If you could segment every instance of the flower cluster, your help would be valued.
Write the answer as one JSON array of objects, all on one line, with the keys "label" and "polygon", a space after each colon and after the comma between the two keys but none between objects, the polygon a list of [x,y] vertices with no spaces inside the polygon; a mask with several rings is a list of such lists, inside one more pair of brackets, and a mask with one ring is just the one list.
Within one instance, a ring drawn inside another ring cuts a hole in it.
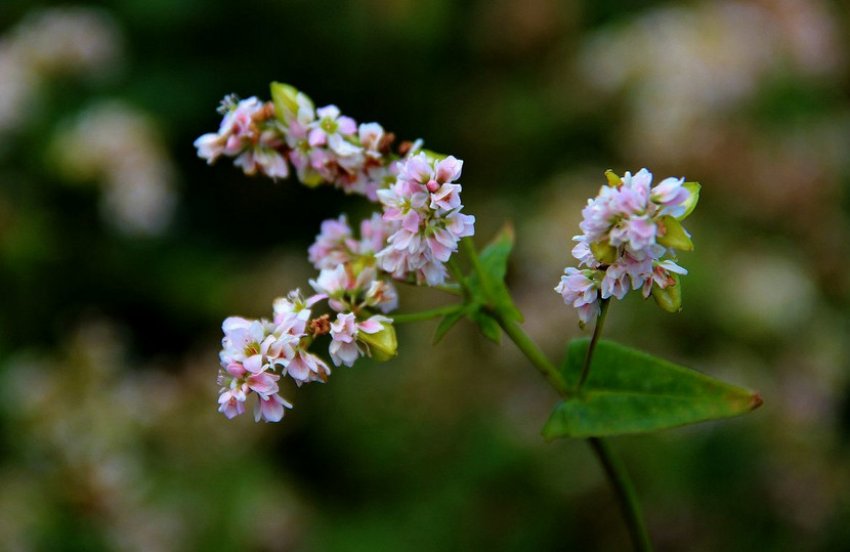
[{"label": "flower cluster", "polygon": [[240,101],[234,96],[225,97],[220,109],[224,116],[218,132],[205,134],[194,141],[199,156],[213,164],[221,155],[235,158],[234,163],[248,175],[263,174],[275,179],[289,177],[290,163],[300,180],[309,186],[330,183],[350,193],[359,193],[376,202],[378,189],[394,178],[394,157],[389,155],[394,136],[387,132],[377,123],[357,124],[352,118],[342,115],[337,106],[331,105],[316,109],[308,96],[288,86],[275,83],[272,87],[274,102],[262,102],[254,96]]},{"label": "flower cluster", "polygon": [[[276,301],[273,321],[229,318],[224,322],[221,381],[220,411],[229,417],[243,413],[248,395],[257,394],[256,418],[277,422],[291,405],[279,395],[278,380],[287,375],[300,384],[328,379],[330,366],[308,350],[317,338],[329,335],[328,353],[333,364],[351,366],[362,355],[385,359],[395,355],[395,335],[391,319],[385,316],[397,307],[399,299],[392,280],[435,286],[446,282],[445,264],[458,248],[459,239],[473,234],[475,217],[461,213],[461,160],[424,151],[420,141],[403,143],[393,152],[394,136],[377,123],[358,124],[333,105],[316,109],[309,97],[286,84],[272,83],[272,102],[263,102],[254,97],[240,100],[232,96],[225,98],[221,110],[224,116],[218,132],[202,135],[195,143],[199,156],[212,163],[222,156],[231,158],[246,173],[285,179],[292,170],[307,187],[330,183],[348,193],[357,193],[380,205],[382,211],[361,222],[357,237],[345,215],[325,221],[307,256],[320,274],[309,282],[316,294],[305,300],[296,294]],[[311,319],[314,304],[325,300],[335,319],[329,313]]]},{"label": "flower cluster", "polygon": [[[463,161],[451,156],[442,156],[421,150],[421,141],[402,143],[394,153],[391,148],[396,137],[377,123],[358,124],[333,105],[316,108],[309,97],[288,85],[273,83],[271,88],[273,101],[263,103],[255,96],[241,101],[230,95],[222,103],[221,111],[224,115],[218,132],[205,134],[195,141],[199,156],[212,163],[222,156],[235,158],[235,162],[247,175],[263,174],[272,178],[286,178],[290,173],[290,165],[304,185],[332,184],[348,193],[357,193],[381,204],[383,215],[381,223],[371,219],[364,231],[372,253],[377,254],[378,267],[395,278],[433,285],[444,284],[446,277],[445,263],[458,248],[458,240],[474,233],[474,217],[462,213],[460,176]],[[345,221],[327,222],[327,241],[311,248],[310,259],[319,268],[333,267],[350,255],[348,237],[334,232],[344,232]],[[333,251],[324,251],[335,240],[339,242]]]},{"label": "flower cluster", "polygon": [[463,162],[451,156],[441,159],[433,159],[423,152],[409,158],[401,166],[397,180],[388,188],[378,191],[378,196],[384,208],[384,220],[394,225],[395,231],[388,237],[388,246],[377,255],[381,268],[398,278],[404,278],[411,274],[419,281],[433,286],[444,283],[446,275],[445,263],[457,249],[459,240],[464,237],[473,235],[475,218],[461,213],[460,185],[455,182],[460,176]]},{"label": "flower cluster", "polygon": [[256,96],[239,101],[235,96],[228,96],[223,100],[219,111],[225,115],[217,133],[208,133],[198,138],[194,143],[200,157],[205,159],[211,164],[221,156],[234,157],[234,164],[242,168],[246,175],[263,174],[272,178],[286,178],[289,174],[289,169],[282,150],[284,143],[280,124],[274,117],[274,108],[271,102],[262,103]]},{"label": "flower cluster", "polygon": [[608,182],[582,211],[583,219],[579,226],[584,233],[573,238],[577,243],[571,252],[579,262],[579,268],[568,267],[554,290],[563,296],[565,302],[578,310],[581,325],[587,324],[599,314],[601,301],[614,297],[621,299],[631,290],[640,290],[645,298],[652,295],[661,307],[669,311],[679,310],[681,303],[678,277],[688,272],[676,263],[675,250],[691,251],[693,247],[689,235],[680,223],[694,208],[698,199],[699,184],[669,177],[652,188],[652,174],[644,168],[633,175],[628,172],[621,178],[609,170],[606,174]]},{"label": "flower cluster", "polygon": [[[381,315],[373,315],[361,307],[357,312],[343,310],[353,306],[329,300],[330,307],[340,311],[332,323],[328,314],[313,317],[312,308],[320,301],[329,297],[325,292],[304,299],[296,289],[286,297],[274,300],[272,320],[265,319],[253,320],[237,317],[227,317],[222,326],[224,333],[221,353],[219,411],[230,419],[245,412],[245,405],[251,393],[257,395],[254,411],[256,421],[278,422],[282,419],[286,408],[292,408],[292,404],[280,395],[279,379],[288,376],[299,386],[305,383],[327,381],[332,371],[324,360],[309,349],[320,336],[330,335],[329,353],[334,365],[352,366],[360,356],[369,355],[385,358],[395,353],[395,337],[391,319]],[[356,296],[359,290],[354,289],[351,296]]]}]

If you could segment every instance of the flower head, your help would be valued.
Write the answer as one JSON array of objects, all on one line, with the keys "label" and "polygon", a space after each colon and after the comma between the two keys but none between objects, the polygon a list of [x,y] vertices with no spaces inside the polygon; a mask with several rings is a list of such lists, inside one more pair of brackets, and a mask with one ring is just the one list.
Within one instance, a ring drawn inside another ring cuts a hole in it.
[{"label": "flower head", "polygon": [[597,196],[589,200],[582,212],[581,234],[573,238],[577,242],[571,253],[584,269],[567,268],[555,290],[562,295],[566,303],[578,309],[582,326],[593,319],[599,312],[598,301],[612,297],[622,299],[631,290],[640,290],[645,298],[651,295],[654,289],[665,289],[679,284],[676,275],[687,274],[675,261],[675,249],[690,250],[692,246],[689,235],[679,223],[695,206],[699,186],[695,183],[685,183],[683,178],[667,178],[652,188],[652,174],[644,168],[633,175],[628,172],[621,178],[608,171],[608,185],[602,186]]},{"label": "flower head", "polygon": [[460,198],[461,186],[454,181],[461,175],[462,161],[451,156],[441,159],[436,159],[424,153],[420,153],[407,159],[400,168],[398,179],[387,189],[378,191],[378,197],[384,208],[384,220],[394,225],[394,230],[388,239],[388,245],[377,255],[380,267],[401,280],[412,274],[418,281],[433,285],[443,284],[446,274],[444,264],[457,249],[459,240],[474,233],[474,217],[461,213],[462,206]]},{"label": "flower head", "polygon": [[272,178],[287,178],[290,172],[284,154],[284,141],[279,124],[274,117],[274,109],[271,103],[263,103],[255,96],[240,101],[232,96],[227,96],[222,103],[222,109],[224,116],[217,133],[202,134],[194,143],[200,157],[205,159],[211,164],[221,156],[234,157],[234,164],[250,175],[261,173]]}]

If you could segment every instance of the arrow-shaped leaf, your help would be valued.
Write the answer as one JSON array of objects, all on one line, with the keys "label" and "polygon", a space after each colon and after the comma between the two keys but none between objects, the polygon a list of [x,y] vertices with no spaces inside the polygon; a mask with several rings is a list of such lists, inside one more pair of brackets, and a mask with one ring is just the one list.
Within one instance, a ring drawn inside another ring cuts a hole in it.
[{"label": "arrow-shaped leaf", "polygon": [[[688,424],[740,415],[755,409],[763,403],[757,393],[716,379],[695,371],[603,339],[597,344],[589,376],[579,393],[558,404],[543,429],[545,438],[606,436],[653,431]],[[567,382],[573,386],[577,385],[589,340],[579,339],[569,344],[562,372]]]}]

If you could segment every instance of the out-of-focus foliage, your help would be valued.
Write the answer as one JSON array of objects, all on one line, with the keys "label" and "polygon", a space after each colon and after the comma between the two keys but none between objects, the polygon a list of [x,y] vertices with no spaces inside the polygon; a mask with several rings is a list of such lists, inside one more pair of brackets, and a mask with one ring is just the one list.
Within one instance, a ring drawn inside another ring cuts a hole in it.
[{"label": "out-of-focus foliage", "polygon": [[[436,323],[403,327],[396,361],[338,370],[321,389],[305,389],[281,426],[256,426],[248,418],[228,422],[215,409],[219,322],[229,314],[259,315],[276,295],[307,282],[306,248],[324,217],[363,214],[365,205],[332,191],[248,178],[225,164],[211,168],[195,157],[192,140],[217,126],[216,103],[227,93],[264,95],[271,80],[295,83],[322,104],[337,102],[345,112],[464,159],[464,196],[468,211],[477,215],[481,244],[509,217],[516,226],[515,258],[507,275],[529,330],[556,360],[566,340],[578,334],[573,313],[552,290],[568,256],[584,202],[603,181],[602,171],[649,169],[702,182],[701,205],[688,222],[697,250],[681,255],[688,269],[683,312],[670,316],[636,299],[615,306],[608,318],[609,336],[761,392],[766,406],[750,417],[615,441],[628,459],[660,550],[845,550],[850,542],[850,200],[849,16],[842,3],[820,0],[652,2],[525,0],[365,0],[351,3],[326,0],[118,0],[80,3],[4,0],[0,12],[0,470],[0,544],[11,550],[270,550],[623,549],[627,540],[612,497],[583,442],[562,440],[547,446],[538,433],[556,399],[509,343],[496,347],[463,320],[433,349],[430,343]],[[444,300],[425,290],[408,290],[401,302],[410,311]]]}]

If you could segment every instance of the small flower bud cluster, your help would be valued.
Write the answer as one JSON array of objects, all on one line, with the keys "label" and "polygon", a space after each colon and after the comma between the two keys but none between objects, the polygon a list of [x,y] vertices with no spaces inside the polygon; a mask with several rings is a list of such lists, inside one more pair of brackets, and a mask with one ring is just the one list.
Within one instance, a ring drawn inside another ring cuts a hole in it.
[{"label": "small flower bud cluster", "polygon": [[607,171],[608,182],[582,211],[583,219],[579,226],[584,233],[573,238],[577,243],[571,253],[579,262],[579,268],[568,267],[554,290],[563,296],[564,302],[578,309],[581,326],[593,320],[600,313],[600,300],[613,297],[621,299],[631,290],[640,290],[645,298],[651,294],[662,308],[669,311],[680,310],[680,299],[678,277],[688,272],[675,262],[675,250],[691,251],[693,247],[690,236],[680,223],[696,206],[699,187],[697,183],[685,183],[683,179],[667,178],[652,188],[652,174],[644,168],[633,175],[628,172],[621,178]]},{"label": "small flower bud cluster", "polygon": [[[222,326],[224,333],[221,353],[219,411],[229,418],[243,414],[249,396],[256,394],[254,413],[256,421],[276,422],[282,420],[286,408],[292,409],[292,404],[280,395],[279,379],[288,376],[299,386],[305,383],[327,381],[332,371],[324,360],[309,350],[315,341],[325,335],[330,334],[329,354],[334,364],[352,366],[361,355],[373,355],[382,359],[395,353],[395,337],[391,319],[381,315],[373,315],[363,308],[353,311],[338,312],[333,323],[327,314],[312,318],[312,309],[319,301],[330,298],[326,293],[316,294],[305,300],[296,289],[286,297],[274,300],[272,320],[263,319],[253,320],[237,317],[226,318]],[[329,301],[329,305],[343,308],[351,305]]]}]

